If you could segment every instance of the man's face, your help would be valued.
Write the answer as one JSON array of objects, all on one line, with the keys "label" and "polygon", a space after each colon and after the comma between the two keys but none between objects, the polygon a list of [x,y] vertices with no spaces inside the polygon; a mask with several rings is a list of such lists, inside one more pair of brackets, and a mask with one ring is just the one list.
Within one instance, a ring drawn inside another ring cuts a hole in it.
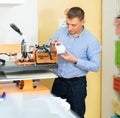
[{"label": "man's face", "polygon": [[70,19],[66,17],[66,22],[68,30],[71,35],[76,36],[80,34],[82,30],[82,26],[83,26],[85,22],[86,21],[82,20],[81,21],[77,18]]}]

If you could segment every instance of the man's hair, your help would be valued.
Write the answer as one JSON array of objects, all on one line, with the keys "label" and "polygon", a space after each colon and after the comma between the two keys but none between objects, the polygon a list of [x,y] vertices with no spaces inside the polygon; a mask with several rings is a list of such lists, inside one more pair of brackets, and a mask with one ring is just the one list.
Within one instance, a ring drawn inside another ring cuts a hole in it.
[{"label": "man's hair", "polygon": [[70,8],[68,12],[66,14],[67,18],[72,19],[72,18],[76,18],[76,17],[80,19],[80,21],[84,19],[84,17],[85,13],[84,13],[83,9],[82,9],[79,7],[74,7]]}]

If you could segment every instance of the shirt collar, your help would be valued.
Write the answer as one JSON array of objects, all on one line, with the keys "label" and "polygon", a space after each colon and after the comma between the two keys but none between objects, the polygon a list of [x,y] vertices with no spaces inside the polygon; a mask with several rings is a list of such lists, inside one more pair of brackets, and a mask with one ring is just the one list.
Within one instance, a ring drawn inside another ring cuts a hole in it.
[{"label": "shirt collar", "polygon": [[[74,38],[80,38],[81,36],[82,35],[83,35],[85,31],[85,27],[83,25],[83,29],[81,33],[77,36]],[[67,35],[70,36],[72,35],[67,31]]]}]

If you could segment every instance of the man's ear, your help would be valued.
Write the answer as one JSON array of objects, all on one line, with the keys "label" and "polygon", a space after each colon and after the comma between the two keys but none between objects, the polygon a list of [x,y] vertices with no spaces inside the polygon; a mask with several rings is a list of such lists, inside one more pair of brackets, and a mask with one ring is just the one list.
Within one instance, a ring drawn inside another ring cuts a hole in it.
[{"label": "man's ear", "polygon": [[84,27],[84,25],[86,21],[87,20],[82,20],[82,24]]}]

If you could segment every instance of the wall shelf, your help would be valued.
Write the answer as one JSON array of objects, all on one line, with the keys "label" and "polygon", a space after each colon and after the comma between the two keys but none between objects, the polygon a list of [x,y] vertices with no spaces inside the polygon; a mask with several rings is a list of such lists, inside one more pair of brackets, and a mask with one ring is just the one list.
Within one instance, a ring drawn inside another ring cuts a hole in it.
[{"label": "wall shelf", "polygon": [[24,0],[0,0],[0,4],[23,4],[24,2]]},{"label": "wall shelf", "polygon": [[[119,41],[120,37],[120,16],[119,18],[120,14],[120,0],[116,0],[116,16],[114,20],[115,29],[116,37],[117,35],[117,40],[115,40],[115,62],[116,68],[120,68],[120,39]],[[116,98],[118,99],[113,99],[112,102],[112,110],[116,118],[118,117],[116,116],[120,116],[120,95],[119,97],[120,91],[120,72],[117,72],[119,73],[115,75],[114,73],[113,80],[114,78],[113,83],[113,88],[117,94],[116,93]]]}]

